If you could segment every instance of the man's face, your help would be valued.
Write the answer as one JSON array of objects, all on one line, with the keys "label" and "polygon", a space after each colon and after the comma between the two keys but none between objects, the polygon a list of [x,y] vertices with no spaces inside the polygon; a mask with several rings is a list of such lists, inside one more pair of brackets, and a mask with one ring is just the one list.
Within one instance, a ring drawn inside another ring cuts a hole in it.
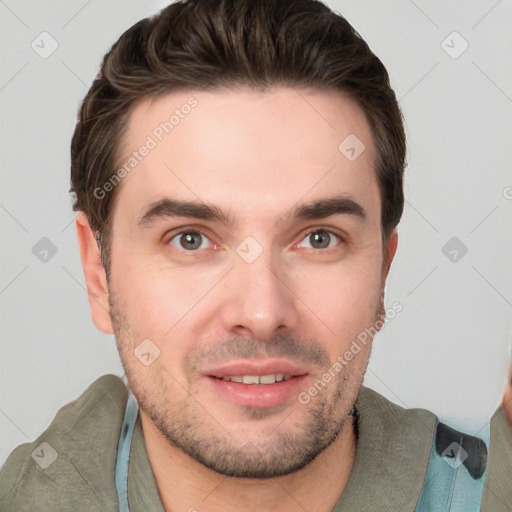
[{"label": "man's face", "polygon": [[[172,444],[213,470],[233,476],[268,477],[288,473],[303,467],[335,439],[354,406],[369,356],[370,342],[335,371],[333,365],[362,331],[376,322],[385,276],[380,220],[381,202],[374,166],[375,150],[368,125],[360,108],[339,93],[310,93],[282,87],[268,92],[181,92],[138,104],[131,115],[124,145],[124,163],[143,145],[150,148],[121,182],[115,204],[109,290],[112,325],[129,384],[140,405],[144,424],[156,426]],[[355,135],[367,148],[355,159],[362,145],[351,151]],[[307,401],[297,399],[323,377]],[[166,134],[162,126],[178,108],[178,112]],[[351,134],[351,146],[340,151],[337,146]]]}]

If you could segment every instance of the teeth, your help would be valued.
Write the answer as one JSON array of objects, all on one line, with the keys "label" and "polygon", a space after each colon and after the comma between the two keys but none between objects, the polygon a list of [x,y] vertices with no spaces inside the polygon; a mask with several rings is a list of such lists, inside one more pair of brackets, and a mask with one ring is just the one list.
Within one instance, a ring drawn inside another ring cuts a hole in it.
[{"label": "teeth", "polygon": [[243,383],[246,384],[259,384],[259,380],[260,380],[258,376],[243,376]]},{"label": "teeth", "polygon": [[279,382],[290,379],[292,375],[277,373],[279,374],[271,374],[260,376],[247,375],[241,376],[226,376],[222,377],[222,380],[229,381],[251,385],[258,384],[274,384],[275,382]]}]

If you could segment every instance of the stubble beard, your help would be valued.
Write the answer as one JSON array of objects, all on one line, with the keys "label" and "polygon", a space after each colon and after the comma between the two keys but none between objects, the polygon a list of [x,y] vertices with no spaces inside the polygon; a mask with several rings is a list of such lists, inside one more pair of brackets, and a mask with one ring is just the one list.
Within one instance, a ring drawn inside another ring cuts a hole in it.
[{"label": "stubble beard", "polygon": [[[338,374],[335,389],[332,382],[321,388],[305,409],[291,411],[290,418],[296,416],[297,412],[306,416],[301,422],[303,426],[299,431],[287,429],[289,423],[286,416],[269,435],[244,441],[234,438],[229,431],[229,426],[221,425],[208,410],[208,404],[199,403],[193,396],[176,383],[172,391],[173,378],[165,369],[154,364],[149,374],[143,375],[145,368],[133,356],[132,351],[136,344],[127,316],[118,306],[113,294],[109,294],[110,313],[120,357],[131,389],[140,407],[170,444],[206,467],[222,475],[241,478],[272,478],[289,474],[302,469],[328,448],[338,437],[344,428],[352,428],[352,417],[370,353],[361,352],[357,355],[366,358],[362,369],[354,364],[349,364]],[[248,408],[244,411],[248,422],[264,421],[270,415],[261,410]]]}]

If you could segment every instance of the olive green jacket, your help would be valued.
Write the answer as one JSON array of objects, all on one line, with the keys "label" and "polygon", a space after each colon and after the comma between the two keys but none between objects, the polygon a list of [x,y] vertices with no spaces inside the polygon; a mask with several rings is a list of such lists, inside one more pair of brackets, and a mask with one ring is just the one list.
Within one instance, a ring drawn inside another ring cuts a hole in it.
[{"label": "olive green jacket", "polygon": [[[118,440],[128,395],[128,391],[123,381],[115,375],[105,375],[98,379],[76,400],[62,407],[46,431],[33,442],[21,445],[12,452],[0,472],[0,512],[26,511],[65,512],[116,512],[118,507],[114,478],[115,460]],[[435,414],[421,409],[403,409],[371,390],[363,387],[357,402],[357,452],[351,476],[334,512],[392,512],[413,512],[423,487],[437,421]],[[146,449],[139,415],[135,425],[128,482],[128,494],[131,512],[164,512]]]},{"label": "olive green jacket", "polygon": [[505,413],[501,406],[494,414],[491,420],[491,431],[489,455],[489,461],[487,467],[487,473],[484,485],[481,508],[481,512],[508,512],[512,511],[512,429],[507,421]]}]

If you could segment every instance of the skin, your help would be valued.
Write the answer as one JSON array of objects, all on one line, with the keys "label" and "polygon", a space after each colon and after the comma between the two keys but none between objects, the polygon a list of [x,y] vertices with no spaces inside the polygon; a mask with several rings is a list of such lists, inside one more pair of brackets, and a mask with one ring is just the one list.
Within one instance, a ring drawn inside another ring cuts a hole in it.
[{"label": "skin", "polygon": [[[299,403],[296,394],[274,407],[245,407],[218,395],[203,372],[222,361],[293,361],[306,371],[299,391],[305,391],[319,379],[364,329],[374,325],[382,305],[386,278],[398,244],[395,231],[384,248],[380,231],[381,200],[374,167],[375,151],[370,129],[360,107],[338,92],[299,91],[284,87],[266,91],[186,91],[139,103],[131,114],[123,157],[140,147],[158,124],[193,95],[199,104],[118,185],[113,222],[112,263],[109,283],[100,262],[97,246],[84,213],[78,214],[76,223],[93,322],[103,333],[114,334],[131,389],[139,403],[146,448],[165,510],[238,510],[241,502],[246,510],[332,510],[346,487],[355,456],[356,443],[351,415],[369,358],[370,342],[307,404]],[[159,218],[143,227],[137,223],[148,206],[165,197],[217,205],[235,220],[229,227],[217,221],[182,217]],[[318,219],[289,219],[286,214],[299,205],[336,196],[350,198],[363,208],[365,217],[344,213]],[[356,134],[367,148],[355,161],[349,161],[337,147],[350,134]],[[203,232],[207,237],[196,251],[183,249],[177,228]],[[250,264],[235,251],[248,235],[257,241],[263,252]],[[151,365],[144,366],[133,351],[146,338],[161,352]],[[320,230],[332,232],[328,247],[318,245],[307,233]]]},{"label": "skin", "polygon": [[502,400],[502,405],[506,415],[509,425],[512,430],[512,364],[509,369],[509,376],[505,387],[505,391]]}]

